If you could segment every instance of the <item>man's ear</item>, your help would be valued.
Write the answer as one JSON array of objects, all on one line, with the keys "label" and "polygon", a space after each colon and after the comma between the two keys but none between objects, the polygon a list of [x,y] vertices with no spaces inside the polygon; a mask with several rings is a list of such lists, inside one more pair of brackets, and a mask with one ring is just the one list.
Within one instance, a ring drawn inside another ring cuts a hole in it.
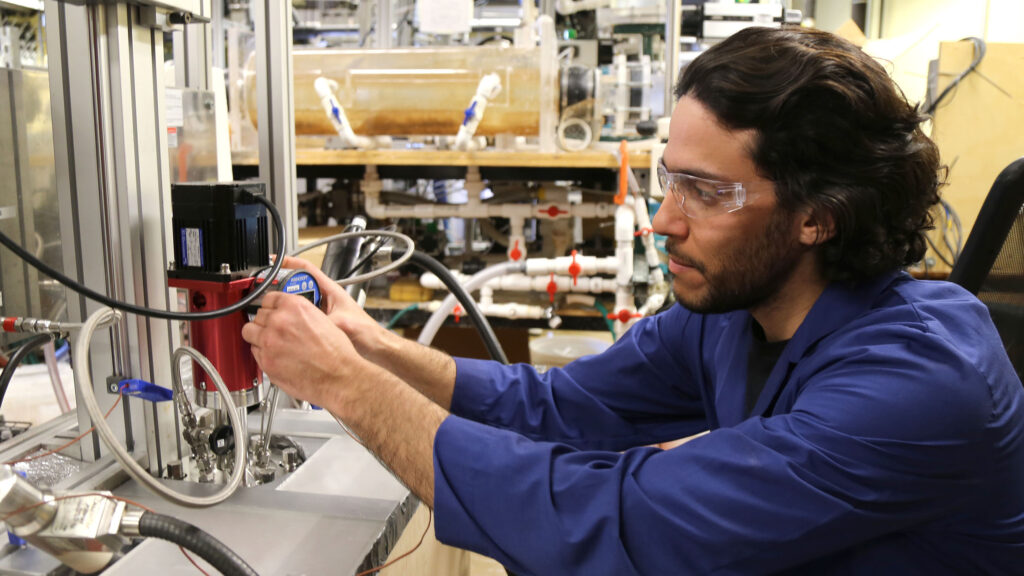
[{"label": "man's ear", "polygon": [[798,221],[800,222],[799,241],[806,246],[813,246],[823,244],[832,238],[835,234],[835,229],[834,220],[831,214],[823,210],[815,210],[811,208],[807,208],[799,211]]}]

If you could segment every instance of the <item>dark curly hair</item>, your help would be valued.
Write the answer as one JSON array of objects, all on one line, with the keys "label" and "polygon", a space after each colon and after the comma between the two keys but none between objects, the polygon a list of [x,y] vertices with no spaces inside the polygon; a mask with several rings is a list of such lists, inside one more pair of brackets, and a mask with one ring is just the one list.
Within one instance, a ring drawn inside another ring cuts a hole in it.
[{"label": "dark curly hair", "polygon": [[691,96],[708,108],[726,129],[754,129],[757,134],[751,155],[761,175],[775,182],[780,207],[789,211],[805,208],[832,216],[834,236],[822,244],[821,256],[825,278],[832,280],[859,280],[916,263],[926,254],[925,231],[932,227],[930,208],[939,201],[938,191],[945,177],[936,145],[919,129],[925,116],[909,103],[881,65],[853,44],[826,32],[803,28],[750,28],[740,31],[700,55],[683,72],[675,91],[676,97]]}]

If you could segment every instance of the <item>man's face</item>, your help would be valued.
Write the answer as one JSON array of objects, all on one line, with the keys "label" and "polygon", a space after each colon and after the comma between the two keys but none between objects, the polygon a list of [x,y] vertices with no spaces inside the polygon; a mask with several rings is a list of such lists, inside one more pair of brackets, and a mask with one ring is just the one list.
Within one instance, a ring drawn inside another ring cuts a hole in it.
[{"label": "man's face", "polygon": [[[668,237],[666,247],[670,256],[669,267],[677,300],[690,310],[701,313],[714,313],[755,308],[771,301],[789,279],[804,249],[799,242],[799,223],[796,214],[778,209],[774,184],[758,174],[750,153],[753,148],[755,135],[753,131],[732,131],[722,127],[712,113],[693,97],[685,96],[679,100],[672,117],[669,140],[662,159],[669,172],[680,172],[712,180],[741,183],[751,199],[737,211],[707,214],[694,218],[684,213],[673,196],[666,191],[666,197],[653,222],[653,230]],[[688,197],[683,203],[698,201]]]}]

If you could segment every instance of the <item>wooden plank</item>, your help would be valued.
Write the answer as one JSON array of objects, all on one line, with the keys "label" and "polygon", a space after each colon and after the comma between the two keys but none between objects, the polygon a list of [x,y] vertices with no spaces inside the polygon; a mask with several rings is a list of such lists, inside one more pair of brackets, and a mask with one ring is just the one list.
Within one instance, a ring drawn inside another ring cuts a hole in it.
[{"label": "wooden plank", "polygon": [[[981,206],[993,182],[1001,170],[1024,153],[1024,73],[1024,44],[988,43],[985,56],[974,73],[969,74],[940,104],[934,115],[932,137],[939,146],[943,162],[950,167],[948,186],[942,190],[942,197],[953,206],[961,221],[965,241],[974,224]],[[948,42],[940,44],[939,69],[939,91],[945,88],[958,74],[969,66],[974,55],[972,42]],[[939,270],[949,270],[936,257]],[[940,230],[932,234],[932,239],[939,239]]]},{"label": "wooden plank", "polygon": [[[296,164],[304,166],[375,165],[400,166],[454,166],[582,168],[598,168],[617,169],[619,164],[615,155],[607,151],[590,150],[570,153],[566,152],[548,153],[521,151],[506,151],[488,150],[472,152],[445,150],[350,150],[296,149]],[[257,166],[256,154],[241,152],[233,154],[233,164]],[[630,166],[643,168],[650,165],[650,153],[643,152],[630,154]]]}]

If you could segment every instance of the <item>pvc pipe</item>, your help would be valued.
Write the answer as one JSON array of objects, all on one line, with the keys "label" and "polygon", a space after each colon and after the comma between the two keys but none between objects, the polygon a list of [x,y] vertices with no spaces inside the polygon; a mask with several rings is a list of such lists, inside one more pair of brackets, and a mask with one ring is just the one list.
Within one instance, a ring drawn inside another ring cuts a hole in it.
[{"label": "pvc pipe", "polygon": [[[524,268],[523,262],[503,262],[480,271],[463,284],[467,293],[471,293],[485,284],[490,279],[512,272],[522,272]],[[456,301],[454,294],[449,294],[442,303],[439,309],[431,315],[420,334],[418,342],[424,345],[430,344],[446,318],[454,308]]]},{"label": "pvc pipe", "polygon": [[616,281],[622,286],[632,285],[633,267],[634,230],[635,223],[633,210],[627,197],[627,202],[617,207],[615,215],[615,235],[616,245],[615,252],[619,267],[616,273]]},{"label": "pvc pipe", "polygon": [[576,205],[565,203],[545,203],[537,205],[518,203],[501,204],[491,203],[439,204],[429,203],[409,205],[394,205],[382,203],[380,199],[380,185],[372,186],[364,179],[362,186],[365,197],[366,214],[378,219],[416,218],[421,219],[444,218],[488,218],[495,217],[524,220],[529,218],[548,219],[557,219],[574,217],[593,218],[606,218],[614,213],[616,205],[608,203],[592,203]]},{"label": "pvc pipe", "polygon": [[[553,279],[549,276],[533,276],[521,274],[507,274],[502,276],[488,280],[480,289],[527,292],[546,292],[549,282],[554,281],[558,292],[583,293],[614,293],[618,287],[617,282],[613,279],[594,276],[583,276],[576,279],[575,285],[571,276],[556,275]],[[444,285],[434,274],[425,274],[420,277],[420,284],[424,287],[431,289],[443,289]]]}]

